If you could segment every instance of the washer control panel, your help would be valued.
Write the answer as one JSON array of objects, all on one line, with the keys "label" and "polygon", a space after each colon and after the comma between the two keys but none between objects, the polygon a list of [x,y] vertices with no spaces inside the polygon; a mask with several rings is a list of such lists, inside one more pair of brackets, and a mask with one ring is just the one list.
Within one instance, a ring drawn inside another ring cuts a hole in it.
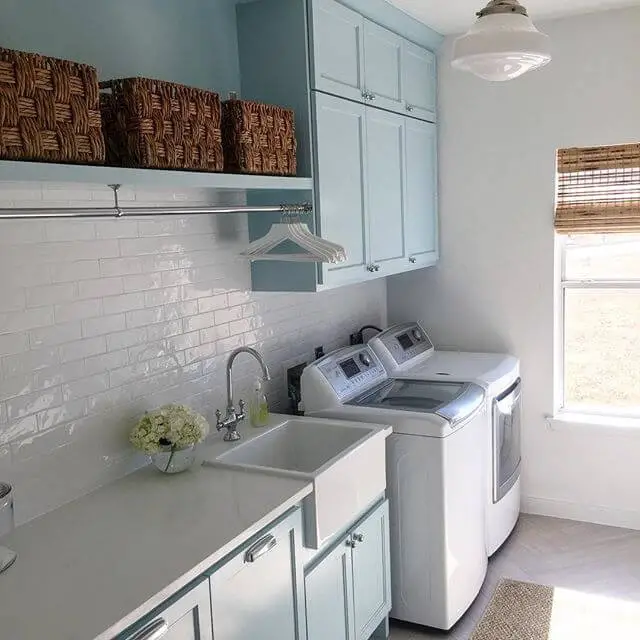
[{"label": "washer control panel", "polygon": [[382,364],[371,348],[367,346],[358,345],[336,351],[326,356],[315,364],[331,386],[340,401],[362,392],[378,383],[383,382],[387,377],[386,372]]},{"label": "washer control panel", "polygon": [[370,342],[376,352],[386,361],[389,357],[396,367],[404,366],[416,358],[433,352],[434,348],[432,343],[425,331],[418,323],[404,323],[390,328],[374,337]]}]

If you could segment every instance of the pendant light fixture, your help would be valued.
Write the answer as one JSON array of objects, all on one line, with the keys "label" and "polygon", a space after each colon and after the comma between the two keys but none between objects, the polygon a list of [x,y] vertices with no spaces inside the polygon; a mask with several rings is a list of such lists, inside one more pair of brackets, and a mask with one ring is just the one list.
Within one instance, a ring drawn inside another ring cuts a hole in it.
[{"label": "pendant light fixture", "polygon": [[478,19],[466,34],[456,39],[454,46],[452,67],[469,72],[483,79],[493,81],[504,81],[513,79],[531,70],[544,66],[551,60],[550,39],[544,34],[537,30],[528,15],[526,8],[516,0],[491,0],[486,7],[476,14]]}]

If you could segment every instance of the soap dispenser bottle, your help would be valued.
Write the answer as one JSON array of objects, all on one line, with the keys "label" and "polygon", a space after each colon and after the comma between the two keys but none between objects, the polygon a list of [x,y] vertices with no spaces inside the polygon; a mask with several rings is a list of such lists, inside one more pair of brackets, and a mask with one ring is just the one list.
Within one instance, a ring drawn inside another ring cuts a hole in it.
[{"label": "soap dispenser bottle", "polygon": [[249,417],[251,426],[257,428],[267,426],[269,419],[269,411],[268,402],[264,391],[263,380],[257,377],[254,387],[251,399],[249,405]]}]

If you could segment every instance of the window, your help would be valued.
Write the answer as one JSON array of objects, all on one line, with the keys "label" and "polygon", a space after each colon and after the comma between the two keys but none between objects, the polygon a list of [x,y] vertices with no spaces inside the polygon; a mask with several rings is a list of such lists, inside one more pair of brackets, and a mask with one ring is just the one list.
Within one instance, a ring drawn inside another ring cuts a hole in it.
[{"label": "window", "polygon": [[561,409],[572,412],[610,414],[631,414],[640,417],[640,145],[625,145],[620,147],[561,150],[558,154],[558,171],[556,213],[560,264],[559,311],[559,378],[557,387]]}]

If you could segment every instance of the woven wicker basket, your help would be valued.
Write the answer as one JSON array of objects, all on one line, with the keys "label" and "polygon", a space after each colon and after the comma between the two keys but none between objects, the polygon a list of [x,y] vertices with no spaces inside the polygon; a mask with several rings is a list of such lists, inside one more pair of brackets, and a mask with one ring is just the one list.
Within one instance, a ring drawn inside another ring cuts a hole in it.
[{"label": "woven wicker basket", "polygon": [[219,97],[216,93],[167,82],[142,78],[129,78],[100,82],[100,88],[111,90],[101,94],[101,105],[104,129],[107,146],[107,162],[111,164],[149,168],[186,169],[215,172],[223,170],[223,154],[221,132],[221,107]]},{"label": "woven wicker basket", "polygon": [[103,163],[105,156],[105,146],[101,125],[97,71],[90,66],[29,53],[0,48],[0,158],[9,159],[51,161],[75,163]]},{"label": "woven wicker basket", "polygon": [[232,99],[223,103],[223,139],[225,162],[225,171],[232,173],[265,174],[272,175],[295,176],[297,167],[296,156],[295,120],[293,110],[250,101]]}]

